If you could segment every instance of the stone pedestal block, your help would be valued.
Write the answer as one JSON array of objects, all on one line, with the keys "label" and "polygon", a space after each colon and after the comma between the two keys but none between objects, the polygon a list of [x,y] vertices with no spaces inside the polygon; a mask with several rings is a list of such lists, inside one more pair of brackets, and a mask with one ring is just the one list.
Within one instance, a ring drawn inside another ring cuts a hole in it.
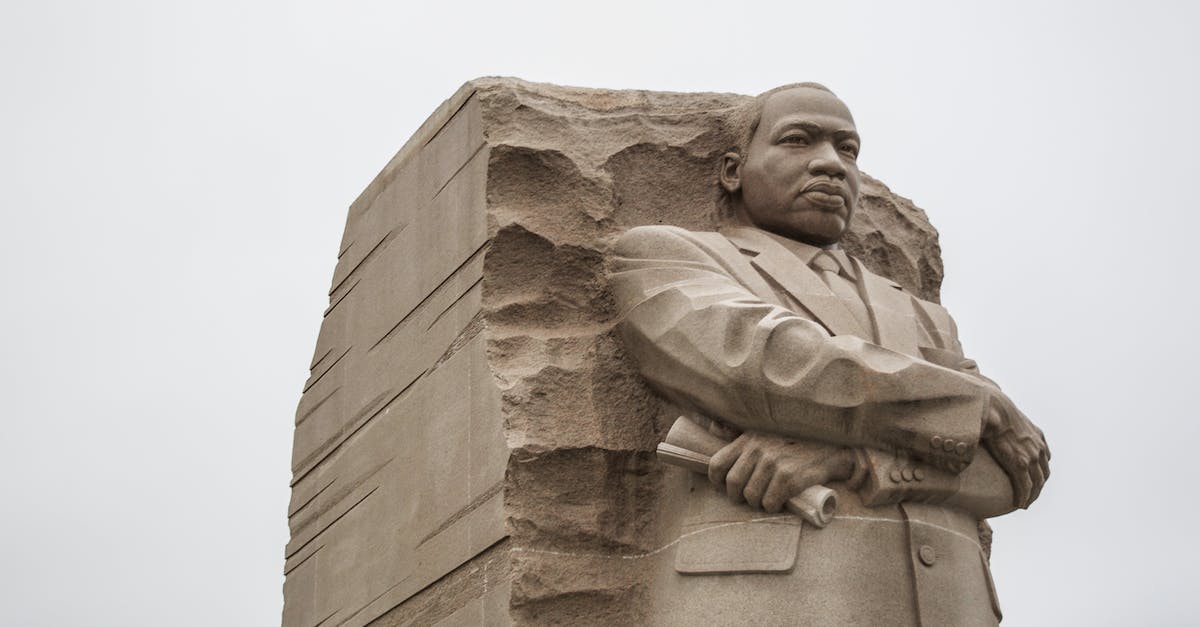
[{"label": "stone pedestal block", "polygon": [[[580,89],[488,78],[469,82],[440,106],[351,206],[308,379],[296,413],[283,625],[570,624],[636,624],[664,541],[657,517],[665,483],[681,471],[660,466],[652,452],[673,419],[632,369],[613,330],[617,315],[606,281],[606,250],[630,226],[661,223],[712,231],[722,216],[715,176],[718,157],[734,143],[729,116],[746,95]],[[846,249],[914,293],[935,301],[942,274],[936,233],[919,208],[868,177]]]}]

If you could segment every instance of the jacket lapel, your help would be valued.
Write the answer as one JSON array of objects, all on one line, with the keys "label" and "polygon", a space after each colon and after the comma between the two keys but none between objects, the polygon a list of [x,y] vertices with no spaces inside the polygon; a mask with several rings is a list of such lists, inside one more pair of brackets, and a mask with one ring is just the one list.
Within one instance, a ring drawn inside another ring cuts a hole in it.
[{"label": "jacket lapel", "polygon": [[918,331],[919,325],[911,312],[911,296],[902,290],[898,284],[886,278],[873,274],[857,259],[850,258],[860,279],[860,292],[871,314],[877,344],[886,348],[909,355],[920,356]]},{"label": "jacket lapel", "polygon": [[751,263],[778,284],[806,309],[809,314],[833,335],[852,335],[871,341],[873,336],[871,330],[862,328],[850,311],[817,274],[785,247],[760,230],[744,227],[727,228],[723,233],[740,248],[753,253]]}]

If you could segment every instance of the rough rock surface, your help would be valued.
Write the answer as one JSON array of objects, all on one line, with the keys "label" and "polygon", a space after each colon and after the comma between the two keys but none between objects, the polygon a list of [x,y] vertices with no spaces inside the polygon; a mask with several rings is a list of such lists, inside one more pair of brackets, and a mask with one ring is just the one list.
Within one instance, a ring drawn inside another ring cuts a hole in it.
[{"label": "rough rock surface", "polygon": [[[284,624],[349,623],[412,624],[459,615],[532,624],[636,623],[647,593],[649,565],[663,545],[657,520],[665,472],[652,453],[672,419],[626,360],[613,328],[617,314],[606,284],[606,250],[630,226],[665,223],[702,231],[716,228],[721,212],[715,178],[717,159],[734,142],[727,120],[746,95],[581,89],[489,78],[469,82],[439,109],[352,206],[314,369],[299,407]],[[922,210],[865,176],[862,201],[845,246],[875,271],[936,302],[942,272],[936,233]],[[453,487],[459,478],[446,466],[415,453],[433,445],[445,450],[464,450],[473,483],[452,506],[429,506],[443,493],[420,489],[411,478]],[[438,412],[440,402],[473,414],[459,424],[447,419],[440,434],[411,427],[407,414]],[[373,378],[390,382],[367,389],[348,399],[344,389]],[[392,411],[396,403],[412,403],[423,386],[432,386],[427,402]],[[323,410],[326,427],[300,428]],[[444,535],[452,549],[423,551]],[[473,398],[458,402],[444,396],[457,388]],[[359,501],[375,508],[354,518]],[[337,489],[352,474],[368,477]],[[449,535],[470,520],[470,533]],[[395,357],[376,357],[396,344]]]}]

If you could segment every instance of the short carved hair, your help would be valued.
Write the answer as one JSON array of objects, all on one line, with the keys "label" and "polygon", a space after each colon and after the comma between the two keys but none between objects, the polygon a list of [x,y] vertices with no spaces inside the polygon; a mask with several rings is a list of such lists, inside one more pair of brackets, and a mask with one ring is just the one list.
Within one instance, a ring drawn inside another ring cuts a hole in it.
[{"label": "short carved hair", "polygon": [[[738,107],[730,114],[727,126],[733,143],[727,152],[735,152],[745,158],[750,143],[760,123],[765,103],[770,96],[780,92],[798,88],[804,88],[821,90],[836,96],[832,90],[822,84],[814,82],[798,82],[775,87],[756,96],[743,105]],[[732,211],[732,194],[718,184],[720,192],[720,204],[725,212]]]},{"label": "short carved hair", "polygon": [[765,103],[770,96],[780,92],[800,88],[821,90],[836,96],[832,90],[822,84],[814,82],[797,82],[773,88],[756,96],[743,106],[732,113],[731,125],[737,142],[733,151],[745,156],[746,151],[760,123]]}]

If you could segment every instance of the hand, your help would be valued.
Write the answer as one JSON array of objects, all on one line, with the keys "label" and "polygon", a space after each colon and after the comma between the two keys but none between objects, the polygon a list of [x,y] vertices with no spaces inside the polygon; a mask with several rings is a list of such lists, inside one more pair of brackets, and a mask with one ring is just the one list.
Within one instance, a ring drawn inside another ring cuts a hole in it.
[{"label": "hand", "polygon": [[848,448],[798,441],[763,433],[745,432],[722,449],[709,461],[709,480],[718,485],[724,484],[729,497],[735,502],[745,501],[753,507],[772,513],[780,512],[788,500],[812,486],[847,479],[854,473],[855,456]]},{"label": "hand", "polygon": [[991,404],[985,421],[982,443],[1005,471],[1013,485],[1014,504],[1024,510],[1038,497],[1050,473],[1048,465],[1050,454],[1044,435],[1003,393],[997,391],[992,394]]}]

